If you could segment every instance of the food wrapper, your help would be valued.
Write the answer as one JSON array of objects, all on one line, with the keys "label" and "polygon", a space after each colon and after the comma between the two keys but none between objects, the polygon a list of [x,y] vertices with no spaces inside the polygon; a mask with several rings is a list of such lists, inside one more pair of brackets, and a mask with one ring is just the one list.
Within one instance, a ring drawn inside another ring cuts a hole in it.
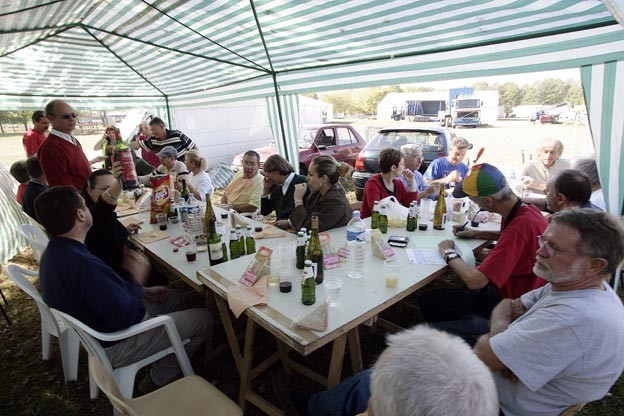
[{"label": "food wrapper", "polygon": [[380,230],[378,229],[372,230],[371,239],[372,252],[375,256],[384,260],[395,257],[395,254],[391,247],[386,243]]},{"label": "food wrapper", "polygon": [[165,213],[166,215],[169,211],[170,199],[169,175],[160,175],[156,176],[149,177],[149,184],[153,191],[150,213],[150,224],[156,224],[157,222],[156,216],[160,213]]},{"label": "food wrapper", "polygon": [[267,274],[268,267],[264,267],[269,264],[272,251],[271,249],[263,246],[258,249],[258,250],[251,263],[247,268],[239,280],[242,285],[249,287],[253,286],[260,278]]},{"label": "food wrapper", "polygon": [[323,253],[323,262],[324,270],[328,270],[340,267],[340,259],[336,251],[331,242],[330,234],[327,231],[319,233],[319,238],[321,246]]},{"label": "food wrapper", "polygon": [[266,294],[267,290],[267,278],[266,276],[259,279],[257,283],[252,287],[241,286],[237,285],[229,288],[227,294],[228,305],[235,316],[237,318],[249,307],[268,303]]}]

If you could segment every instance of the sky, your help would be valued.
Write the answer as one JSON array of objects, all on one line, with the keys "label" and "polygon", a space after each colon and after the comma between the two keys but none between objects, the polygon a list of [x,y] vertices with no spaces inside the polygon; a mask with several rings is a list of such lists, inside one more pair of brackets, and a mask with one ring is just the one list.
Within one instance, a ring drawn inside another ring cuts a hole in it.
[{"label": "sky", "polygon": [[527,73],[511,75],[495,76],[471,78],[423,83],[416,84],[420,87],[430,87],[438,89],[446,89],[461,86],[470,86],[481,81],[486,81],[490,84],[496,83],[501,84],[507,82],[513,82],[520,86],[533,83],[548,78],[552,78],[566,80],[580,80],[580,71],[577,67],[576,69],[566,69],[562,70]]}]

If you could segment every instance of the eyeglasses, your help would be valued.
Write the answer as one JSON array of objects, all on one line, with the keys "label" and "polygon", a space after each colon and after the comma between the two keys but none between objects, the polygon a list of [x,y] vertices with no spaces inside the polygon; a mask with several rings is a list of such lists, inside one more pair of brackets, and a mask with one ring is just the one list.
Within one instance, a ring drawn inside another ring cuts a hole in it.
[{"label": "eyeglasses", "polygon": [[538,237],[537,235],[538,244],[540,248],[544,247],[549,256],[553,256],[557,254],[568,255],[576,255],[580,256],[580,254],[575,252],[568,252],[558,249],[554,247],[546,240],[545,239],[543,235],[539,235]]}]

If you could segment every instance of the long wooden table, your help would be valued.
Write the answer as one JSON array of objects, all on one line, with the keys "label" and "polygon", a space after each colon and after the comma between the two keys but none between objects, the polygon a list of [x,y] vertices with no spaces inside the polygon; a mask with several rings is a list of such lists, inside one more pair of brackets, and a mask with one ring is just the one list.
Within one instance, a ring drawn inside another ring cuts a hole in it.
[{"label": "long wooden table", "polygon": [[[327,330],[320,332],[295,328],[291,325],[293,320],[305,315],[311,308],[301,303],[300,270],[293,278],[293,291],[284,295],[276,288],[268,288],[267,305],[251,307],[246,310],[247,323],[242,353],[233,326],[230,312],[226,301],[228,289],[237,284],[240,277],[251,260],[250,255],[209,268],[201,269],[197,273],[199,281],[212,291],[224,325],[226,333],[241,379],[239,405],[244,408],[248,401],[272,416],[282,414],[278,408],[253,391],[250,381],[280,359],[286,369],[297,371],[328,387],[336,385],[340,380],[344,354],[348,343],[353,373],[363,370],[357,327],[377,315],[445,273],[447,269],[445,265],[427,265],[409,264],[405,249],[395,248],[396,256],[404,262],[397,288],[391,289],[385,287],[384,268],[382,260],[372,255],[366,256],[364,266],[365,278],[356,280],[348,278],[345,263],[339,268],[325,271],[325,277],[337,276],[343,279],[339,308],[330,308]],[[323,376],[290,359],[288,355],[289,348],[305,356],[330,343],[333,343],[328,375]],[[408,233],[403,229],[389,229],[387,235],[408,235],[411,239],[409,248],[434,248],[441,239],[453,238],[450,225],[444,231],[431,230]],[[274,336],[278,347],[276,352],[257,366],[253,367],[254,340],[257,327],[262,327]],[[346,226],[329,232],[336,250],[346,242]],[[464,250],[479,250],[489,242],[482,240],[461,240]],[[317,304],[326,298],[325,288],[319,284],[316,288]],[[265,240],[258,240],[255,245],[261,246]]]}]

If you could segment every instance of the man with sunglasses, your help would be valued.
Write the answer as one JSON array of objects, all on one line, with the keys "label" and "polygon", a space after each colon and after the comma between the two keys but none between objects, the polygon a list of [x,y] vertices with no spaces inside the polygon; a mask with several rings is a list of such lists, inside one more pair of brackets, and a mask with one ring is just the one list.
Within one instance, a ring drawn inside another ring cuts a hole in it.
[{"label": "man with sunglasses", "polygon": [[590,209],[577,208],[554,214],[547,229],[539,237],[534,272],[550,283],[515,299],[504,299],[492,312],[490,331],[478,340],[474,350],[493,372],[499,395],[501,409],[504,415],[558,415],[571,405],[602,399],[624,370],[624,308],[621,301],[606,281],[616,270],[624,256],[624,230],[621,220],[610,214]]},{"label": "man with sunglasses", "polygon": [[45,106],[45,115],[52,125],[52,129],[48,137],[40,147],[38,153],[39,161],[50,186],[70,185],[80,190],[91,173],[91,164],[100,162],[104,160],[104,156],[99,156],[90,161],[87,158],[80,143],[72,134],[76,126],[77,117],[72,107],[61,100],[53,100]]}]

